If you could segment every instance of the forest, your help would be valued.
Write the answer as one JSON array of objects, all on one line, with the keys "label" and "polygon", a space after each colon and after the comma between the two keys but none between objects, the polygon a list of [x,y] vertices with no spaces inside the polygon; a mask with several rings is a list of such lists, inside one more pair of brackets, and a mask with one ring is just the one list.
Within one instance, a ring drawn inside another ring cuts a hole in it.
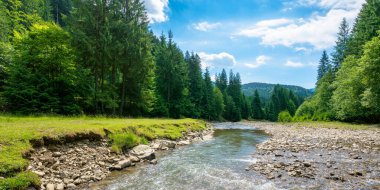
[{"label": "forest", "polygon": [[345,19],[342,21],[334,49],[330,56],[325,50],[320,61],[315,94],[304,102],[304,98],[279,85],[273,87],[269,100],[263,102],[258,91],[248,97],[243,94],[240,75],[231,70],[228,75],[224,68],[213,83],[208,69],[202,70],[200,57],[194,52],[183,52],[173,39],[173,33],[154,35],[150,29],[146,11],[142,1],[66,0],[59,1],[51,0],[1,0],[0,8],[0,111],[8,113],[27,115],[33,114],[90,115],[101,115],[121,117],[140,117],[201,118],[209,120],[219,120],[238,121],[248,119],[278,121],[329,120],[379,122],[380,116],[379,56],[380,52],[380,23],[379,2],[370,0],[363,7],[352,29]]},{"label": "forest", "polygon": [[302,101],[294,93],[278,86],[274,90],[272,100],[261,104],[258,92],[251,98],[245,97],[242,92],[240,75],[231,70],[228,77],[224,68],[217,77],[216,82],[211,81],[209,70],[202,71],[200,57],[195,53],[183,52],[173,40],[173,34],[170,30],[167,35],[155,36],[149,29],[149,23],[143,3],[139,1],[123,1],[119,0],[109,1],[96,0],[88,1],[73,0],[55,1],[39,0],[35,1],[17,0],[4,0],[0,5],[1,38],[0,51],[1,64],[0,95],[0,109],[4,112],[26,115],[32,114],[95,115],[138,117],[202,118],[209,120],[222,120],[237,121],[250,118],[276,120],[279,112],[286,108],[293,115]]},{"label": "forest", "polygon": [[336,120],[350,122],[358,122],[375,123],[380,122],[380,24],[380,2],[375,0],[369,0],[363,6],[353,26],[349,26],[345,18],[342,20],[337,37],[336,44],[330,55],[324,50],[320,60],[318,70],[318,80],[315,95],[303,103],[297,111],[293,120],[299,121],[308,120],[319,120],[323,121]]}]

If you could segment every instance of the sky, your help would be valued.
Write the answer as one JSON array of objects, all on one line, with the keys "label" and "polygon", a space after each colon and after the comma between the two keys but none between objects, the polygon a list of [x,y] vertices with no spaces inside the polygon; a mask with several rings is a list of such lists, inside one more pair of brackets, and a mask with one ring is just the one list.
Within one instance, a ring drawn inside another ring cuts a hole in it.
[{"label": "sky", "polygon": [[341,20],[346,17],[352,28],[353,23],[365,0],[143,0],[150,20],[150,28],[158,36],[171,30],[174,34],[174,40],[182,50],[196,53],[201,57],[203,69],[208,68],[213,77],[224,68],[228,71],[232,70],[241,74],[242,83],[259,82],[296,85],[308,88],[315,88],[318,63],[324,49],[331,54]]}]

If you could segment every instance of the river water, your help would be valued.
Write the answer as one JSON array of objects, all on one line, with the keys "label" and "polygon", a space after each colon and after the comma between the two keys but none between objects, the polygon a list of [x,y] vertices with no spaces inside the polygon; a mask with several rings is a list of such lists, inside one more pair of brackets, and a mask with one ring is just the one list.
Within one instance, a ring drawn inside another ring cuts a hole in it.
[{"label": "river water", "polygon": [[214,125],[215,129],[214,138],[210,140],[192,144],[187,146],[176,149],[164,155],[158,156],[158,165],[145,165],[117,175],[108,180],[105,184],[98,186],[99,189],[114,190],[134,189],[143,190],[156,190],[160,189],[165,190],[174,190],[213,189],[217,190],[222,189],[276,189],[272,183],[270,183],[251,172],[244,170],[256,160],[251,155],[255,150],[255,145],[266,140],[268,137],[263,131],[257,130],[250,126],[238,123],[221,123]]}]

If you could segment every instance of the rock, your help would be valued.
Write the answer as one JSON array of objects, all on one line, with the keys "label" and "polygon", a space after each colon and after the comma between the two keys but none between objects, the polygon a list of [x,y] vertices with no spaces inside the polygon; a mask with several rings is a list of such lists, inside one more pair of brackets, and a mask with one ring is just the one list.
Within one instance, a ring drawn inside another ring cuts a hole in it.
[{"label": "rock", "polygon": [[138,157],[134,156],[130,156],[129,159],[133,162],[139,162],[140,160]]},{"label": "rock", "polygon": [[62,153],[60,152],[54,152],[52,156],[54,157],[58,157],[62,156]]},{"label": "rock", "polygon": [[150,164],[155,164],[153,165],[157,164],[157,159],[154,159],[150,161]]},{"label": "rock", "polygon": [[312,164],[308,162],[304,162],[303,165],[306,167],[310,167],[311,165]]},{"label": "rock", "polygon": [[36,174],[40,177],[42,177],[46,174],[44,172],[40,171],[34,171],[32,172]]},{"label": "rock", "polygon": [[76,185],[72,183],[69,183],[67,186],[67,188],[76,188]]},{"label": "rock", "polygon": [[46,185],[46,190],[55,190],[55,185],[50,183]]},{"label": "rock", "polygon": [[160,140],[160,142],[161,148],[165,148],[166,147],[172,149],[174,149],[176,145],[176,142],[174,141],[164,140]]},{"label": "rock", "polygon": [[156,158],[155,157],[154,150],[150,147],[146,145],[139,145],[135,147],[131,150],[131,154],[138,157],[140,159],[152,160]]},{"label": "rock", "polygon": [[177,144],[177,145],[182,146],[189,145],[190,143],[190,141],[188,140],[182,140],[184,141],[179,141]]},{"label": "rock", "polygon": [[126,160],[119,161],[117,165],[121,167],[122,169],[130,166],[131,164],[131,160],[129,159],[124,159]]},{"label": "rock", "polygon": [[269,179],[274,179],[275,177],[273,173],[269,173],[267,177]]},{"label": "rock", "polygon": [[64,185],[65,184],[61,183],[57,185],[56,190],[64,190]]}]

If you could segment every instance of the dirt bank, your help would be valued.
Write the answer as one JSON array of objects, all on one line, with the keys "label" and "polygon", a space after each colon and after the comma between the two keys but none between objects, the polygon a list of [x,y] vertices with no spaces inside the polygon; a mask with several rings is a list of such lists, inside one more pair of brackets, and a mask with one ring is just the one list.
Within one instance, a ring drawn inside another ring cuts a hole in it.
[{"label": "dirt bank", "polygon": [[210,127],[205,130],[200,132],[191,132],[186,134],[180,139],[176,141],[164,140],[155,140],[146,145],[140,145],[121,154],[111,150],[110,144],[108,139],[92,140],[83,140],[76,142],[67,142],[63,144],[54,145],[35,148],[29,154],[30,164],[28,169],[41,177],[41,189],[53,190],[70,189],[78,189],[87,188],[91,183],[100,181],[104,179],[114,170],[122,170],[126,168],[135,166],[137,162],[147,162],[153,164],[157,163],[155,156],[155,151],[169,150],[181,146],[187,145],[195,141],[199,141],[210,137],[213,131]]},{"label": "dirt bank", "polygon": [[250,170],[264,176],[269,180],[276,184],[277,187],[291,189],[380,189],[380,129],[360,130],[337,129],[313,127],[285,126],[280,124],[266,123],[248,123],[259,129],[264,130],[273,136],[269,140],[257,146],[257,151],[253,155],[258,161],[249,167]]}]

